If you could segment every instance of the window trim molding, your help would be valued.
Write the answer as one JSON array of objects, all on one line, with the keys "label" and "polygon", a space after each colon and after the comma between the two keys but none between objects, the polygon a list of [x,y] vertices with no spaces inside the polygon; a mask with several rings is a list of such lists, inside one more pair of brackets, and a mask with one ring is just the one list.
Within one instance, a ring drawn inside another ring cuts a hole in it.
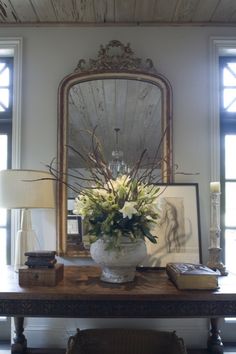
[{"label": "window trim molding", "polygon": [[13,85],[13,103],[12,136],[12,168],[20,168],[21,162],[21,108],[22,86],[22,50],[23,40],[21,37],[11,38],[4,38],[0,37],[0,49],[11,49],[14,60],[13,68],[14,72]]},{"label": "window trim molding", "polygon": [[[13,100],[12,123],[12,168],[16,169],[21,167],[21,121],[22,116],[21,112],[22,92],[22,55],[23,39],[20,37],[0,37],[0,50],[3,51],[11,52],[14,60],[13,67],[14,72],[13,83]],[[11,260],[13,263],[14,256],[15,246],[15,236],[19,228],[20,222],[20,212],[17,210],[13,210],[11,216],[12,214],[11,223]]]},{"label": "window trim molding", "polygon": [[216,181],[220,180],[220,112],[219,79],[219,56],[236,56],[236,37],[211,37],[210,40],[210,155],[211,159],[210,164],[211,169],[210,172],[210,181]]}]

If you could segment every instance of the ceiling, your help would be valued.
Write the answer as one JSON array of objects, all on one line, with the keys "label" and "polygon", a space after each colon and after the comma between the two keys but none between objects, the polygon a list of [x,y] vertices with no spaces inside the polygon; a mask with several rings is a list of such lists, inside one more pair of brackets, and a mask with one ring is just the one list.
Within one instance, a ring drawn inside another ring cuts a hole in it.
[{"label": "ceiling", "polygon": [[[69,132],[68,145],[73,147],[73,150],[68,150],[69,159],[68,164],[69,168],[84,167],[84,161],[78,155],[74,153],[74,149],[81,152],[85,155],[91,150],[91,135],[85,132],[92,132],[96,126],[95,135],[102,144],[104,156],[108,161],[112,159],[111,155],[112,151],[121,149],[124,154],[125,162],[130,166],[139,160],[145,148],[146,152],[141,162],[147,164],[153,161],[154,157],[157,152],[158,143],[161,139],[162,125],[163,98],[159,87],[151,83],[138,80],[116,79],[104,79],[81,82],[71,87],[69,91]],[[117,140],[115,130],[118,127]]]},{"label": "ceiling", "polygon": [[16,25],[25,26],[68,25],[79,26],[120,25],[171,25],[175,26],[180,25],[232,26],[236,25],[236,0],[0,0],[0,26]]}]

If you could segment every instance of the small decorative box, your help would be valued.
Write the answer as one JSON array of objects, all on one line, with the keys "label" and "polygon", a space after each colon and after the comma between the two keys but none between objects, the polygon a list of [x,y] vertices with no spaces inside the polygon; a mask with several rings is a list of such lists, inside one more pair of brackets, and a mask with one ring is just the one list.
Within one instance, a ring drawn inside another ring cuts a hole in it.
[{"label": "small decorative box", "polygon": [[43,267],[41,268],[20,268],[19,271],[19,285],[23,287],[40,286],[55,286],[63,279],[64,273],[64,264],[57,263],[54,267],[50,268]]}]

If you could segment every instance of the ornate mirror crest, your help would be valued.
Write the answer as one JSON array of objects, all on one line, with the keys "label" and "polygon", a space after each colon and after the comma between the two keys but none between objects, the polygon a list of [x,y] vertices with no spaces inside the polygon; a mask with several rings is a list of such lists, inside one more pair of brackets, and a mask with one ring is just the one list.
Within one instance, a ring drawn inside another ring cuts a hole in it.
[{"label": "ornate mirror crest", "polygon": [[74,72],[94,71],[111,70],[116,70],[120,71],[125,70],[138,70],[156,73],[153,63],[151,59],[147,59],[144,61],[140,58],[135,57],[134,53],[130,47],[130,44],[124,45],[118,40],[112,40],[104,47],[102,44],[98,53],[97,59],[89,59],[88,65],[84,59],[79,60],[79,62]]}]

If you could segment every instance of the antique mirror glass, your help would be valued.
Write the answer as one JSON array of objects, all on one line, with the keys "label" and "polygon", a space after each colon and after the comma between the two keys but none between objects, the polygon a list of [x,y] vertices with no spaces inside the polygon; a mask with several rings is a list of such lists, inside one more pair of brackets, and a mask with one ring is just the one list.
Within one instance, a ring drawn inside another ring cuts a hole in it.
[{"label": "antique mirror glass", "polygon": [[[96,130],[96,135],[102,143],[106,160],[112,165],[118,159],[122,166],[127,169],[138,160],[144,149],[148,150],[145,155],[147,162],[158,152],[160,163],[158,167],[159,182],[171,182],[173,173],[172,168],[172,96],[171,87],[168,81],[164,76],[157,73],[150,59],[143,61],[135,56],[129,45],[124,45],[118,41],[110,41],[107,46],[101,46],[96,59],[90,59],[88,65],[84,60],[80,60],[74,72],[64,78],[60,84],[58,94],[58,110],[59,114],[58,127],[58,174],[63,183],[58,183],[57,192],[58,201],[57,210],[58,254],[62,256],[88,256],[90,252],[86,249],[83,239],[83,227],[81,218],[73,215],[73,203],[76,193],[72,188],[68,188],[68,184],[72,186],[76,185],[76,178],[72,178],[82,172],[86,176],[86,167],[78,156],[78,152],[85,152],[91,143],[88,131]],[[119,150],[120,155],[116,157]]]}]

